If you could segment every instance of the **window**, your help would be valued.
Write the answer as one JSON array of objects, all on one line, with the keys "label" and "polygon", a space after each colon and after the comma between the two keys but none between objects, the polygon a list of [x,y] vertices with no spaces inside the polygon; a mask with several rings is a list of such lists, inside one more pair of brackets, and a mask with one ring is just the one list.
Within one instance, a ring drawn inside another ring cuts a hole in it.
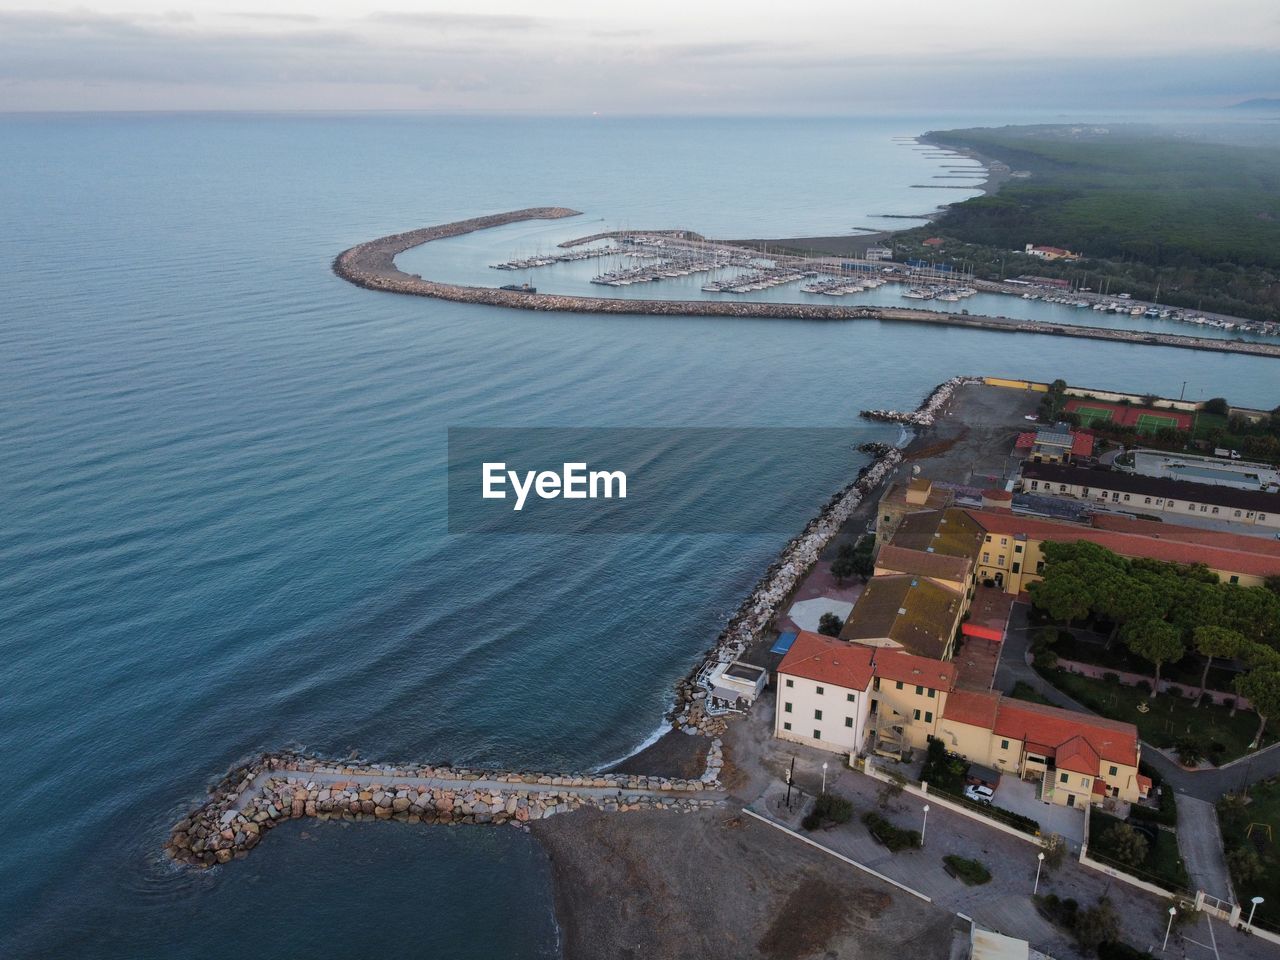
[{"label": "window", "polygon": [[1266,514],[1264,513],[1260,513],[1257,518],[1261,521],[1265,521],[1266,519]]},{"label": "window", "polygon": [[1118,770],[1117,766],[1113,765],[1109,767],[1109,775],[1114,777],[1118,774]]},{"label": "window", "polygon": [[1069,777],[1068,773],[1060,773],[1060,782],[1064,784],[1069,783]]},{"label": "window", "polygon": [[1231,575],[1229,582],[1232,584],[1239,584],[1239,575]]},{"label": "window", "polygon": [[1216,507],[1212,507],[1211,513],[1214,514],[1218,514],[1219,512],[1219,508],[1215,506]]},{"label": "window", "polygon": [[1045,566],[1045,560],[1038,560],[1036,566],[1036,574],[1043,574]]},{"label": "window", "polygon": [[925,722],[930,724],[933,720],[933,714],[929,711],[925,711]]},{"label": "window", "polygon": [[1090,779],[1087,777],[1081,777],[1081,781],[1080,784],[1082,788],[1088,788],[1090,785]]},{"label": "window", "polygon": [[1124,494],[1123,499],[1126,503],[1130,501],[1130,495],[1128,494]]},{"label": "window", "polygon": [[1201,505],[1200,508],[1200,512],[1207,512],[1207,506],[1205,505]]},{"label": "window", "polygon": [[792,712],[792,706],[793,706],[791,702],[784,702],[784,712],[788,713]]},{"label": "window", "polygon": [[990,563],[990,555],[987,551],[982,554],[982,561],[985,565]]},{"label": "window", "polygon": [[913,717],[916,721],[921,719],[921,712],[918,708],[913,711]]},{"label": "window", "polygon": [[816,691],[817,695],[824,695],[824,686],[817,686]]},{"label": "window", "polygon": [[1119,501],[1120,497],[1118,492],[1112,492],[1111,498],[1113,502]]},{"label": "window", "polygon": [[1236,518],[1240,518],[1241,516],[1241,511],[1239,510],[1235,510],[1234,513],[1234,517]]},{"label": "window", "polygon": [[791,731],[792,727],[791,722],[784,722],[783,727],[784,731]]},{"label": "window", "polygon": [[1190,503],[1188,505],[1188,510],[1190,511],[1194,511],[1195,509],[1195,505]]},{"label": "window", "polygon": [[1006,738],[1001,741],[1001,750],[1009,750],[1009,742]]},{"label": "window", "polygon": [[821,730],[814,729],[813,739],[817,740],[821,740]]},{"label": "window", "polygon": [[1065,493],[1067,488],[1066,484],[1060,484],[1059,487],[1059,492],[1061,492]]},{"label": "window", "polygon": [[928,688],[927,693],[928,698],[936,698],[936,692],[934,688]]},{"label": "window", "polygon": [[1148,505],[1150,505],[1152,501],[1150,497],[1145,497],[1144,499],[1144,503]]},{"label": "window", "polygon": [[820,721],[823,719],[822,713],[822,709],[814,709],[814,719]]},{"label": "window", "polygon": [[880,689],[880,679],[878,676],[873,678],[873,690],[879,693]]},{"label": "window", "polygon": [[792,678],[786,678],[785,685],[788,689],[794,687],[794,682]]},{"label": "window", "polygon": [[1031,483],[1031,487],[1033,490],[1038,489],[1038,481],[1034,480]]},{"label": "window", "polygon": [[1008,541],[1007,537],[1002,537],[999,544],[1003,547],[1008,545]]},{"label": "window", "polygon": [[919,696],[923,695],[924,689],[922,685],[917,685],[915,689],[916,695]]},{"label": "window", "polygon": [[902,681],[896,681],[896,688],[897,690],[901,690],[905,687]]},{"label": "window", "polygon": [[853,727],[853,717],[845,717],[845,725],[848,729]]},{"label": "window", "polygon": [[1015,545],[1014,550],[1015,554],[1019,554],[1023,552],[1023,548],[1022,545]]},{"label": "window", "polygon": [[853,693],[848,693],[846,698],[848,702],[856,702],[856,695]]},{"label": "window", "polygon": [[1016,573],[1020,572],[1021,564],[1016,562],[1012,566],[1012,573]]}]

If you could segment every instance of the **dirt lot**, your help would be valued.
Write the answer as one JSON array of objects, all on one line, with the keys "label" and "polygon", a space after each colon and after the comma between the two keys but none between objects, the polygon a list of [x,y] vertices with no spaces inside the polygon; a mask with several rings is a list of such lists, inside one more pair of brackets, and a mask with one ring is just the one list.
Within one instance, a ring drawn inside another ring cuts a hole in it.
[{"label": "dirt lot", "polygon": [[950,957],[954,916],[863,875],[849,866],[731,809],[699,814],[648,812],[612,816],[584,811],[533,824],[533,832],[551,856],[565,960],[608,958],[673,958],[795,960],[832,957],[870,960],[909,952],[914,960],[945,960]]}]

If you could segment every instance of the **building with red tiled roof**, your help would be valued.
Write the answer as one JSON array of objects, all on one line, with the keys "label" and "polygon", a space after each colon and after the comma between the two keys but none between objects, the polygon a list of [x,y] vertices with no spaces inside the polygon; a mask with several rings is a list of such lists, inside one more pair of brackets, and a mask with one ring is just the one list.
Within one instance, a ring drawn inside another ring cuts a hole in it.
[{"label": "building with red tiled roof", "polygon": [[1081,806],[1110,797],[1132,802],[1147,794],[1137,772],[1140,750],[1136,726],[1059,708],[1017,700],[992,692],[957,690],[949,696],[936,734],[951,751],[977,763],[1041,783],[1041,798],[1066,806]]},{"label": "building with red tiled roof", "polygon": [[872,664],[877,650],[806,631],[800,631],[778,668],[774,735],[778,738],[840,753],[860,753],[865,742],[869,713],[869,693],[873,680]]},{"label": "building with red tiled roof", "polygon": [[1225,582],[1248,586],[1261,585],[1269,575],[1280,574],[1280,553],[1260,538],[1226,534],[1209,535],[1210,531],[1187,532],[1189,528],[1149,521],[1133,521],[1123,526],[1110,518],[1089,526],[995,510],[967,510],[968,515],[985,531],[977,562],[978,580],[993,582],[1012,595],[1021,592],[1030,583],[1042,578],[1044,542],[1091,541],[1123,557],[1151,559],[1180,564],[1204,564]]}]

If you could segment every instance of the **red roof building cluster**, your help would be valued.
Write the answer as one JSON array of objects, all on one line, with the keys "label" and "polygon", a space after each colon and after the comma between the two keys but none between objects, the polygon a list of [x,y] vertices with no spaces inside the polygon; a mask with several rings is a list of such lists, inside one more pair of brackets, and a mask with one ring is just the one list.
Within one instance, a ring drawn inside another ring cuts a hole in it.
[{"label": "red roof building cluster", "polygon": [[[1280,574],[1280,556],[1267,546],[1266,552],[1257,552],[1254,543],[1266,543],[1259,538],[1240,537],[1229,546],[1211,543],[1209,538],[1188,539],[1181,531],[1166,535],[1166,528],[1173,530],[1176,525],[1139,521],[1133,522],[1144,525],[1123,532],[997,511],[968,510],[969,515],[990,534],[1011,536],[1022,535],[1034,540],[1064,542],[1086,541],[1097,544],[1119,555],[1132,558],[1146,558],[1187,565],[1202,563],[1214,569],[1261,577]],[[1136,531],[1159,526],[1161,535]]]}]

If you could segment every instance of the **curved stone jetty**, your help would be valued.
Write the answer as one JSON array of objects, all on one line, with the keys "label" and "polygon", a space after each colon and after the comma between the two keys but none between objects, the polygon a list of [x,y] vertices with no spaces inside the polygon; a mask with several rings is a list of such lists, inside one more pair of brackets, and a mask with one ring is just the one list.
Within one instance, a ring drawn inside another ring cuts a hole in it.
[{"label": "curved stone jetty", "polygon": [[[1280,358],[1280,345],[1275,344],[1086,326],[1033,322],[1000,317],[960,314],[904,308],[843,306],[823,304],[709,301],[643,300],[545,294],[443,283],[402,272],[393,262],[398,254],[430,241],[531,219],[556,219],[581,215],[578,211],[560,207],[536,207],[427,227],[369,241],[343,251],[333,261],[333,272],[350,282],[367,289],[461,302],[548,312],[818,320],[881,320],[974,328],[1010,333],[1024,333],[1147,344]],[[588,238],[580,238],[572,243],[587,242]],[[662,231],[673,235],[685,231]]]},{"label": "curved stone jetty", "polygon": [[205,868],[245,857],[274,825],[294,818],[395,820],[409,823],[522,825],[588,806],[606,811],[661,810],[689,811],[715,806],[726,800],[717,778],[723,762],[720,741],[713,741],[702,778],[689,780],[619,774],[580,775],[343,763],[289,754],[267,754],[233,770],[212,790],[208,801],[172,827],[165,851],[174,861]]}]

